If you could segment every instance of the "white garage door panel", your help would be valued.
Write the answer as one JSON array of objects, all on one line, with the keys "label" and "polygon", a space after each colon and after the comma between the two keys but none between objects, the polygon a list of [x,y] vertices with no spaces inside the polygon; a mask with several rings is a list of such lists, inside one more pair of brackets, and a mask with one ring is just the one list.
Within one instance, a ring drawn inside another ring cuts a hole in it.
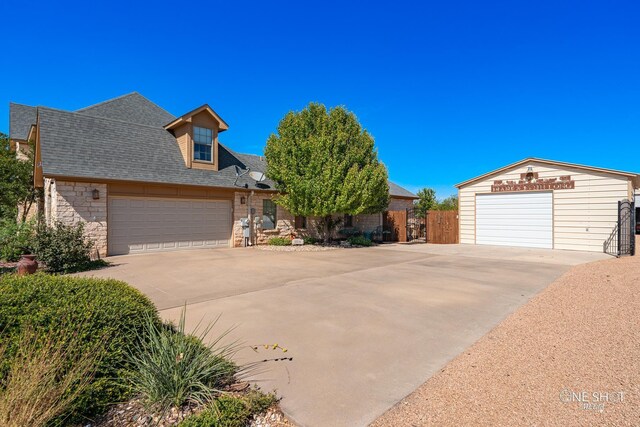
[{"label": "white garage door panel", "polygon": [[197,248],[228,247],[231,234],[231,201],[205,201],[133,198],[115,197],[109,199],[109,251],[110,255],[144,252]]},{"label": "white garage door panel", "polygon": [[553,226],[552,192],[543,192],[541,193],[498,194],[483,194],[476,197],[476,244],[549,248],[553,248]]}]

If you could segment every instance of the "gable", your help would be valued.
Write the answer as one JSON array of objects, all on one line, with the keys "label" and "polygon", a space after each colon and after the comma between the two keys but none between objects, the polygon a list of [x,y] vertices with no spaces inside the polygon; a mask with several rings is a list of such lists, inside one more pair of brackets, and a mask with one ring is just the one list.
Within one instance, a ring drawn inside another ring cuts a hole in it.
[{"label": "gable", "polygon": [[634,173],[615,170],[588,166],[535,158],[528,158],[506,166],[455,185],[459,189],[481,182],[493,179],[500,179],[506,176],[518,175],[519,171],[525,170],[530,166],[535,166],[559,172],[566,171],[582,174],[603,176],[607,176],[624,180],[640,183],[640,175]]},{"label": "gable", "polygon": [[76,111],[78,113],[95,117],[100,117],[151,126],[161,127],[174,120],[174,116],[136,92],[99,103]]},{"label": "gable", "polygon": [[37,114],[37,108],[35,107],[14,103],[10,103],[9,136],[11,140],[18,140],[27,141],[31,127],[36,124]]},{"label": "gable", "polygon": [[[173,130],[187,123],[191,123],[195,117],[201,117],[207,116],[215,122],[218,132],[222,132],[228,130],[229,126],[208,104],[205,104],[177,118],[163,127],[168,130]],[[203,117],[199,120],[204,120]]]}]

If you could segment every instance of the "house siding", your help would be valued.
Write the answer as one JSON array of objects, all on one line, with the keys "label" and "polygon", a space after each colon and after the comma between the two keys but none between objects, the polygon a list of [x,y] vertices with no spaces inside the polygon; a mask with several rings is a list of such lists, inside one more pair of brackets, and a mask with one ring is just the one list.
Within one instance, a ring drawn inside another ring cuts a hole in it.
[{"label": "house siding", "polygon": [[[214,199],[218,200],[231,199],[233,208],[232,246],[239,247],[243,245],[242,229],[240,220],[247,217],[250,208],[255,209],[254,217],[261,226],[263,211],[263,201],[274,197],[275,193],[261,192],[236,191],[232,192],[215,189],[195,188],[183,186],[167,186],[150,184],[102,183],[78,181],[65,181],[44,177],[44,211],[45,221],[51,225],[58,221],[70,225],[80,222],[85,223],[85,234],[94,242],[95,256],[108,256],[108,196],[130,197]],[[320,237],[317,228],[320,218],[308,217],[306,229],[295,229],[295,216],[280,206],[277,206],[277,220],[276,229],[266,230],[259,226],[255,230],[255,244],[267,244],[272,237]],[[373,231],[382,224],[382,213],[355,216],[353,226],[361,231]],[[412,200],[391,198],[390,206],[395,210],[404,209],[412,204]],[[94,201],[92,192],[96,188],[100,193],[100,198]],[[245,204],[241,203],[241,197],[245,197]]]},{"label": "house siding", "polygon": [[567,167],[557,167],[531,162],[468,185],[459,189],[460,243],[475,244],[475,202],[476,194],[491,193],[491,186],[495,180],[520,180],[521,173],[526,173],[528,167],[532,166],[540,179],[555,178],[569,174],[575,182],[575,189],[553,190],[553,245],[554,249],[579,250],[602,252],[603,243],[610,235],[617,221],[617,201],[629,198],[630,183],[626,178],[602,172],[589,171]]}]

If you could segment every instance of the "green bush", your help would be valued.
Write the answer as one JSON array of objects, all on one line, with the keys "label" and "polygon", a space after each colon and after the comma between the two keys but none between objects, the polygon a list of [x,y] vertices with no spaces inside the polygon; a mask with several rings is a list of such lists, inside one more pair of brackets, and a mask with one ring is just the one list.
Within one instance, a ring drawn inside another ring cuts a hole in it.
[{"label": "green bush", "polygon": [[351,245],[356,246],[372,246],[373,244],[371,240],[365,237],[361,236],[354,236],[347,239],[347,240]]},{"label": "green bush", "polygon": [[320,239],[310,236],[305,236],[307,237],[303,237],[304,244],[307,245],[313,245],[318,243],[319,241],[320,243]]},{"label": "green bush", "polygon": [[281,237],[274,237],[270,239],[269,238],[268,245],[277,246],[287,246],[291,245],[291,240],[287,238]]},{"label": "green bush", "polygon": [[[113,280],[56,276],[41,273],[28,276],[4,275],[0,277],[0,340],[6,347],[5,357],[0,362],[0,383],[4,381],[19,347],[21,332],[27,325],[40,335],[46,335],[53,331],[60,340],[78,340],[77,352],[91,352],[100,344],[104,349],[91,383],[78,398],[74,409],[66,423],[102,412],[108,404],[125,400],[130,396],[130,390],[121,379],[131,375],[131,367],[126,354],[126,349],[142,345],[140,336],[150,318],[160,323],[155,307],[147,297],[125,283]],[[77,356],[69,354],[71,360]]]},{"label": "green bush", "polygon": [[143,328],[145,339],[142,345],[129,349],[129,360],[136,373],[129,380],[135,393],[141,396],[146,404],[159,412],[164,412],[171,407],[180,407],[188,403],[205,404],[214,398],[215,393],[233,382],[234,376],[239,368],[229,359],[237,348],[233,345],[221,345],[220,341],[225,337],[228,331],[217,337],[210,346],[203,345],[203,341],[209,334],[216,322],[210,324],[200,332],[196,330],[193,335],[185,335],[185,309],[183,309],[177,329],[166,325],[158,325],[154,317],[149,317]]},{"label": "green bush", "polygon": [[253,416],[264,412],[270,407],[275,404],[277,400],[274,394],[264,394],[257,390],[253,389],[243,396],[237,396],[224,394],[218,397],[208,408],[196,415],[188,418],[180,424],[180,427],[243,427],[248,425]]},{"label": "green bush", "polygon": [[91,252],[93,245],[92,241],[84,236],[84,224],[80,222],[74,225],[68,225],[58,222],[52,226],[44,225],[39,226],[37,230],[34,248],[38,260],[43,262],[46,266],[47,271],[66,273],[88,269],[91,262]]},{"label": "green bush", "polygon": [[360,230],[354,227],[348,227],[339,230],[338,233],[343,236],[347,238],[348,238],[361,235],[362,233]]},{"label": "green bush", "polygon": [[18,261],[21,255],[31,252],[33,248],[34,230],[34,223],[31,221],[20,223],[10,220],[5,219],[0,222],[0,259],[11,262]]}]

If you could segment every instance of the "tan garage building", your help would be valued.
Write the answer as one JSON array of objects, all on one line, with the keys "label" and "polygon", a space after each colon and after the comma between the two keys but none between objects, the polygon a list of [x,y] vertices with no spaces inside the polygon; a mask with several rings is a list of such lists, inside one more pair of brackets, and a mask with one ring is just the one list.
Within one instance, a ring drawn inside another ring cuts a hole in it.
[{"label": "tan garage building", "polygon": [[602,252],[604,243],[613,233],[619,218],[619,202],[625,200],[633,201],[635,189],[640,188],[640,174],[533,158],[529,158],[458,184],[459,200],[460,244],[498,245]]}]

